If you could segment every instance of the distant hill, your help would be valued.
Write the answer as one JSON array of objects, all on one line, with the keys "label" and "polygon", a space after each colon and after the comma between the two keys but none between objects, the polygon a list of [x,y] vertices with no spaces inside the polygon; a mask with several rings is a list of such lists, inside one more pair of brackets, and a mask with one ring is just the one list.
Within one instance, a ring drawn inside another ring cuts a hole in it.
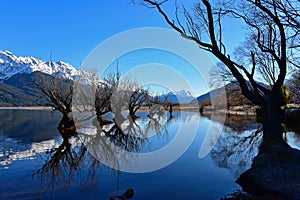
[{"label": "distant hill", "polygon": [[200,104],[205,102],[209,102],[207,101],[211,102],[210,101],[211,96],[210,98],[210,92],[208,92],[204,94],[199,96],[191,101],[190,104]]},{"label": "distant hill", "polygon": [[35,102],[35,98],[32,96],[27,94],[22,90],[16,87],[8,85],[4,83],[0,83],[0,106],[27,106],[36,105]]},{"label": "distant hill", "polygon": [[[235,83],[230,83],[226,85],[225,86],[225,90],[226,94],[227,102],[231,106],[244,105],[248,105],[252,104],[242,93],[240,87]],[[200,104],[204,106],[206,105],[210,105],[210,99],[216,97],[216,96],[219,92],[220,89],[216,89],[214,90],[199,96],[190,102],[190,104]]]},{"label": "distant hill", "polygon": [[50,105],[50,103],[44,96],[40,90],[36,88],[35,83],[34,85],[34,80],[38,80],[41,77],[46,78],[50,78],[50,75],[45,74],[40,72],[34,72],[30,74],[18,74],[14,75],[10,78],[1,83],[0,81],[0,95],[1,93],[0,102],[0,106],[45,106]]}]

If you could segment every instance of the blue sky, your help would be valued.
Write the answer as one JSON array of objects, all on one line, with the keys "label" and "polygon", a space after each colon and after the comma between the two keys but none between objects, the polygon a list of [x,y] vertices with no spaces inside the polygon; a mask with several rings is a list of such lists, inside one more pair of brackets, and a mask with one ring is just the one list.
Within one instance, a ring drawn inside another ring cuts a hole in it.
[{"label": "blue sky", "polygon": [[[169,28],[160,15],[154,10],[148,9],[142,6],[129,4],[130,0],[105,0],[101,1],[97,0],[90,0],[86,1],[80,0],[75,0],[71,1],[61,0],[42,1],[34,0],[15,0],[1,2],[1,10],[0,15],[1,21],[0,42],[0,49],[12,51],[15,55],[25,56],[30,55],[45,60],[49,60],[52,53],[53,61],[62,60],[69,63],[78,68],[89,53],[100,43],[106,39],[118,33],[136,28],[149,27],[158,27]],[[227,32],[224,37],[228,44],[235,46],[239,44],[241,38],[236,35],[237,31],[240,27],[228,20],[224,27]],[[199,86],[196,90],[197,95],[206,92],[206,90],[199,79]],[[191,78],[193,84],[197,84],[197,78]],[[168,7],[164,7],[167,11],[172,12]],[[228,50],[233,51],[233,48]]]},{"label": "blue sky", "polygon": [[0,15],[1,19],[1,24],[0,39],[1,49],[9,50],[18,55],[31,55],[45,60],[49,59],[51,52],[55,60],[61,59],[78,67],[87,55],[94,47],[107,38],[118,33],[129,29],[150,26],[167,27],[160,16],[149,10],[140,6],[128,4],[129,0],[112,0],[114,1],[105,0],[101,1],[97,0],[87,0],[89,1],[77,0],[72,1],[60,0],[43,1],[33,0],[16,0],[2,2]]}]

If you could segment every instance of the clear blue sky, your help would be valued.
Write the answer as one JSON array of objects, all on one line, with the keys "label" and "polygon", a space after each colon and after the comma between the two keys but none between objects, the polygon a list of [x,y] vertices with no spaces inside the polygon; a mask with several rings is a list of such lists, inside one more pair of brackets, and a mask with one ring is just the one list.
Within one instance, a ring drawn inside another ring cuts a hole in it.
[{"label": "clear blue sky", "polygon": [[[54,60],[62,60],[71,64],[76,67],[79,67],[81,63],[92,49],[96,47],[101,42],[115,34],[134,28],[149,27],[158,27],[169,28],[160,15],[154,10],[137,5],[129,4],[130,0],[90,0],[86,1],[80,0],[74,0],[70,1],[64,0],[53,0],[49,1],[31,0],[15,0],[11,1],[2,1],[0,16],[1,20],[0,43],[0,49],[12,51],[15,55],[26,56],[30,55],[45,60],[49,60],[51,52]],[[239,27],[226,21],[225,31],[230,32],[224,36],[230,45],[236,46],[241,40],[234,34]],[[196,93],[204,93],[199,88]]]},{"label": "clear blue sky", "polygon": [[129,4],[130,0],[90,0],[86,1],[80,0],[53,0],[49,1],[27,0],[15,0],[11,1],[5,1],[1,3],[1,9],[0,16],[1,20],[0,43],[2,50],[9,50],[18,55],[31,55],[45,60],[49,59],[51,52],[55,60],[61,59],[78,67],[87,55],[94,47],[107,38],[118,33],[129,29],[150,26],[167,27],[160,16],[149,10],[141,6]]}]

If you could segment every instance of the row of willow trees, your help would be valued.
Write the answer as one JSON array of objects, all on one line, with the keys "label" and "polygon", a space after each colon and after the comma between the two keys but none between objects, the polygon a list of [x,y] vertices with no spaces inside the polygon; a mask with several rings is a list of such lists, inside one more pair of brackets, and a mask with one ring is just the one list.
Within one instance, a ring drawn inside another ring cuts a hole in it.
[{"label": "row of willow trees", "polygon": [[[112,72],[102,79],[97,79],[94,74],[85,74],[77,79],[86,78],[95,78],[90,82],[97,83],[93,98],[95,102],[93,110],[98,118],[92,122],[100,125],[102,129],[97,129],[97,134],[93,135],[83,134],[78,134],[72,114],[72,103],[76,90],[77,84],[82,84],[81,80],[75,80],[65,79],[54,74],[50,75],[40,73],[34,81],[36,86],[48,100],[48,104],[63,115],[61,122],[59,124],[58,129],[62,137],[62,143],[56,148],[52,149],[48,157],[40,169],[35,172],[31,178],[35,181],[40,181],[40,192],[49,195],[53,195],[56,190],[61,187],[68,188],[75,184],[93,184],[97,175],[97,170],[102,167],[99,160],[103,161],[113,168],[118,169],[119,163],[134,159],[129,153],[120,156],[112,149],[117,146],[129,152],[140,152],[145,146],[149,146],[148,136],[156,133],[158,137],[168,138],[168,127],[174,118],[163,121],[160,120],[166,108],[172,104],[167,101],[167,95],[162,99],[159,95],[151,96],[148,89],[144,89],[138,86],[132,77],[122,78],[118,68],[116,72]],[[138,117],[137,112],[141,106],[147,107],[149,120],[146,125],[140,126],[135,121]],[[128,123],[121,127],[123,121],[127,119],[122,114],[123,111],[128,111]],[[114,117],[112,120],[104,115],[112,113]],[[86,89],[90,85],[81,85]],[[111,171],[113,173],[119,174],[119,172]]]},{"label": "row of willow trees", "polygon": [[[133,77],[126,77],[121,79],[121,74],[117,68],[116,72],[111,72],[103,79],[98,79],[96,87],[94,97],[90,99],[94,99],[94,110],[100,125],[103,125],[113,123],[117,121],[120,124],[127,119],[122,115],[123,111],[128,111],[127,118],[134,120],[140,117],[135,113],[143,106],[149,109],[148,117],[151,119],[155,114],[162,115],[169,106],[171,109],[174,104],[168,101],[168,95],[164,95],[164,97],[157,95],[154,96],[149,94],[149,89],[144,89],[140,87]],[[58,129],[63,130],[75,130],[74,120],[72,114],[72,102],[75,84],[79,82],[74,80],[66,79],[52,75],[41,74],[35,79],[35,84],[38,88],[48,100],[48,105],[52,107],[63,114],[62,120],[59,125]],[[113,117],[112,121],[104,118],[107,113],[112,113]],[[172,110],[170,113],[170,117],[172,117]]]},{"label": "row of willow trees", "polygon": [[[132,77],[128,77],[121,79],[121,74],[117,68],[116,72],[109,73],[103,80],[98,82],[95,94],[95,104],[94,108],[99,122],[102,125],[113,122],[108,120],[104,116],[108,113],[113,113],[116,121],[123,122],[126,118],[123,117],[122,112],[127,109],[128,113],[128,118],[134,120],[139,117],[135,114],[142,106],[149,107],[149,112],[148,117],[151,118],[156,114],[163,115],[163,111],[169,108],[170,113],[170,117],[172,117],[172,107],[175,103],[168,101],[168,95],[158,96],[160,95],[151,96],[148,89],[142,89]],[[59,129],[72,128],[74,129],[74,122],[71,114],[72,110],[72,100],[75,80],[63,79],[54,75],[47,75],[41,73],[35,81],[37,87],[48,100],[50,106],[63,114],[62,122],[59,125]],[[289,80],[282,89],[282,93],[286,103],[294,103],[298,104],[300,101],[300,70],[294,70]],[[234,98],[237,103],[242,105],[244,101],[240,99],[246,99],[241,93],[235,94],[229,92],[227,98]]]}]

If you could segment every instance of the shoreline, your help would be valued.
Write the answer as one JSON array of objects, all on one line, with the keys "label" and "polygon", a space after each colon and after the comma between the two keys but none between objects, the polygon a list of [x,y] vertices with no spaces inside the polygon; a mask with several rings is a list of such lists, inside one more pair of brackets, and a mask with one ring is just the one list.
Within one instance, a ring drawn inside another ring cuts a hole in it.
[{"label": "shoreline", "polygon": [[53,110],[53,107],[47,106],[2,106],[1,105],[0,110]]},{"label": "shoreline", "polygon": [[[240,107],[238,108],[240,109],[230,109],[229,111],[227,110],[218,110],[204,109],[203,114],[210,114],[215,113],[215,114],[219,113],[220,114],[224,114],[224,113],[232,115],[251,116],[255,116],[256,114],[254,110],[245,109],[245,110]],[[53,110],[53,107],[47,106],[0,106],[0,110]],[[173,107],[173,112],[199,112],[199,108],[198,106],[184,105],[177,105]],[[142,107],[137,110],[140,111],[145,112],[149,111],[149,108],[145,106],[142,106]],[[169,112],[169,110],[165,108],[165,112]]]}]

